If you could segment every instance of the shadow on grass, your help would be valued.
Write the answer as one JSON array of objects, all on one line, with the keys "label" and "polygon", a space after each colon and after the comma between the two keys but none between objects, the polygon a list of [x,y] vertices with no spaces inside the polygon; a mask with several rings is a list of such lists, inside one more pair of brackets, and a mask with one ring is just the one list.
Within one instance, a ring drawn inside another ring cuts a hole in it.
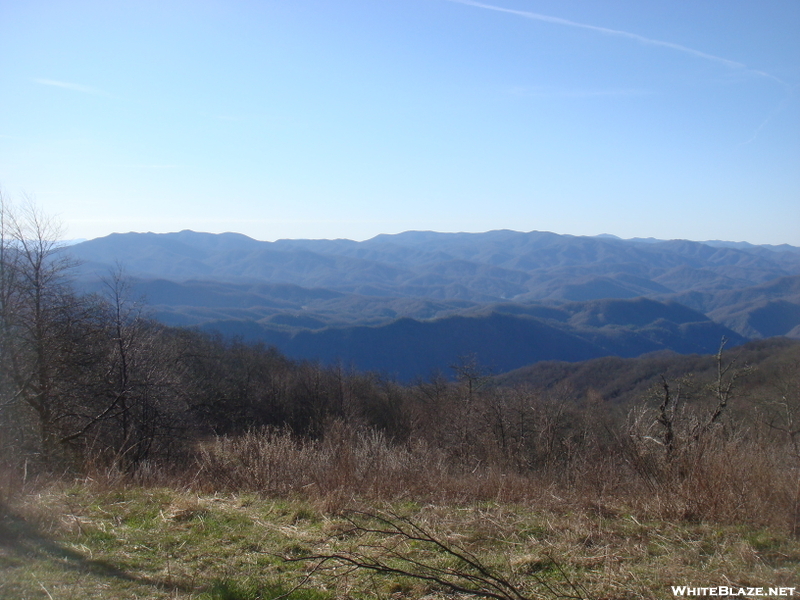
[{"label": "shadow on grass", "polygon": [[161,590],[187,592],[195,591],[194,587],[175,582],[133,575],[107,561],[89,558],[77,551],[69,548],[43,534],[38,528],[10,510],[0,500],[0,553],[14,554],[21,558],[46,562],[65,570],[71,570],[86,574],[156,587]]}]

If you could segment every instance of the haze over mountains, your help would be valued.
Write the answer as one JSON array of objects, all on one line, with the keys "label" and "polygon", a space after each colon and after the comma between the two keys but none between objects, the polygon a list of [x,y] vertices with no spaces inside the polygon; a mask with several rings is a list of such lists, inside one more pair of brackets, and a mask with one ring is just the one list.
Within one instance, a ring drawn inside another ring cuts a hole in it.
[{"label": "haze over mountains", "polygon": [[100,279],[120,264],[133,284],[133,296],[145,296],[156,318],[168,324],[196,326],[274,345],[291,357],[337,361],[360,368],[380,370],[407,379],[446,369],[467,354],[499,372],[550,359],[575,361],[609,355],[634,356],[658,350],[692,353],[714,352],[723,335],[733,344],[755,338],[783,335],[800,338],[800,248],[789,246],[756,246],[744,243],[641,240],[622,240],[613,236],[581,237],[549,233],[500,230],[475,234],[414,231],[357,242],[348,240],[282,240],[264,243],[235,233],[213,234],[185,231],[167,234],[140,233],[114,234],[68,247],[64,250],[80,261],[75,281],[86,290],[101,290]]}]

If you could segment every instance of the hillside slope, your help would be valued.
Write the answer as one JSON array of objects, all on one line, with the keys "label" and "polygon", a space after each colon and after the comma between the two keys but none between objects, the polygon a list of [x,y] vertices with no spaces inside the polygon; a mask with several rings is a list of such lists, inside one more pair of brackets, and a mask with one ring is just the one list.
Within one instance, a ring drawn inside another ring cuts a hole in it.
[{"label": "hillside slope", "polygon": [[670,350],[680,353],[710,353],[716,351],[722,337],[729,338],[731,346],[743,343],[745,339],[701,314],[674,303],[668,304],[645,299],[613,300],[578,303],[542,310],[538,307],[525,308],[513,305],[470,316],[459,315],[424,321],[402,318],[380,326],[355,326],[293,331],[276,328],[269,324],[232,320],[207,323],[202,328],[272,345],[290,357],[342,364],[362,370],[378,371],[406,380],[427,376],[433,371],[450,372],[450,367],[466,357],[473,358],[494,372],[501,373],[543,360],[581,361],[602,356],[635,356],[659,350]]}]

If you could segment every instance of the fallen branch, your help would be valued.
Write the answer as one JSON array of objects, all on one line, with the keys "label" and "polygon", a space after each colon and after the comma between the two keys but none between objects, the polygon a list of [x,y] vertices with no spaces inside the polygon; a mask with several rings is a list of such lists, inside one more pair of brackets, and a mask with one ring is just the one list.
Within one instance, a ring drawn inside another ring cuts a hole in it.
[{"label": "fallen branch", "polygon": [[[453,592],[497,600],[534,600],[522,592],[518,583],[486,566],[472,553],[457,544],[443,540],[409,519],[390,512],[377,514],[354,511],[345,517],[352,527],[347,534],[358,537],[356,544],[347,550],[294,558],[285,558],[286,562],[317,561],[315,570],[328,563],[350,566],[347,573],[360,569],[368,570],[379,574],[405,577],[434,584]],[[555,567],[570,593],[564,593],[538,575],[530,575],[542,591],[536,597],[583,600],[585,596],[579,586],[571,581],[561,567],[553,562]],[[454,566],[438,566],[435,559],[443,555],[456,562]],[[375,542],[365,539],[375,536],[379,539]],[[419,552],[423,556],[415,557]]]}]

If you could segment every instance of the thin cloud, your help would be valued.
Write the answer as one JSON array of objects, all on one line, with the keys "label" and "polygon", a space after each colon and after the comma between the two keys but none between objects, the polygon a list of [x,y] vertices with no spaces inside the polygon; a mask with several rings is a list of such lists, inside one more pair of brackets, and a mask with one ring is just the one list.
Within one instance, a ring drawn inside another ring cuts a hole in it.
[{"label": "thin cloud", "polygon": [[794,93],[798,86],[796,85],[777,107],[767,116],[757,128],[751,137],[751,138],[743,142],[739,143],[736,147],[744,146],[754,142],[766,125],[779,113],[786,109],[792,98]]},{"label": "thin cloud", "polygon": [[586,24],[532,12],[511,9],[469,0],[447,0],[451,2],[504,13],[516,15],[525,18],[554,24],[593,31],[604,34],[631,39],[643,44],[667,48],[721,64],[729,68],[741,69],[754,74],[772,79],[786,86],[782,80],[766,72],[751,69],[742,63],[693,49],[682,45],[650,38],[634,33]]},{"label": "thin cloud", "polygon": [[88,86],[73,83],[47,79],[38,78],[34,78],[33,81],[38,84],[56,87],[60,88],[92,95],[111,97],[111,95],[101,90]]}]

